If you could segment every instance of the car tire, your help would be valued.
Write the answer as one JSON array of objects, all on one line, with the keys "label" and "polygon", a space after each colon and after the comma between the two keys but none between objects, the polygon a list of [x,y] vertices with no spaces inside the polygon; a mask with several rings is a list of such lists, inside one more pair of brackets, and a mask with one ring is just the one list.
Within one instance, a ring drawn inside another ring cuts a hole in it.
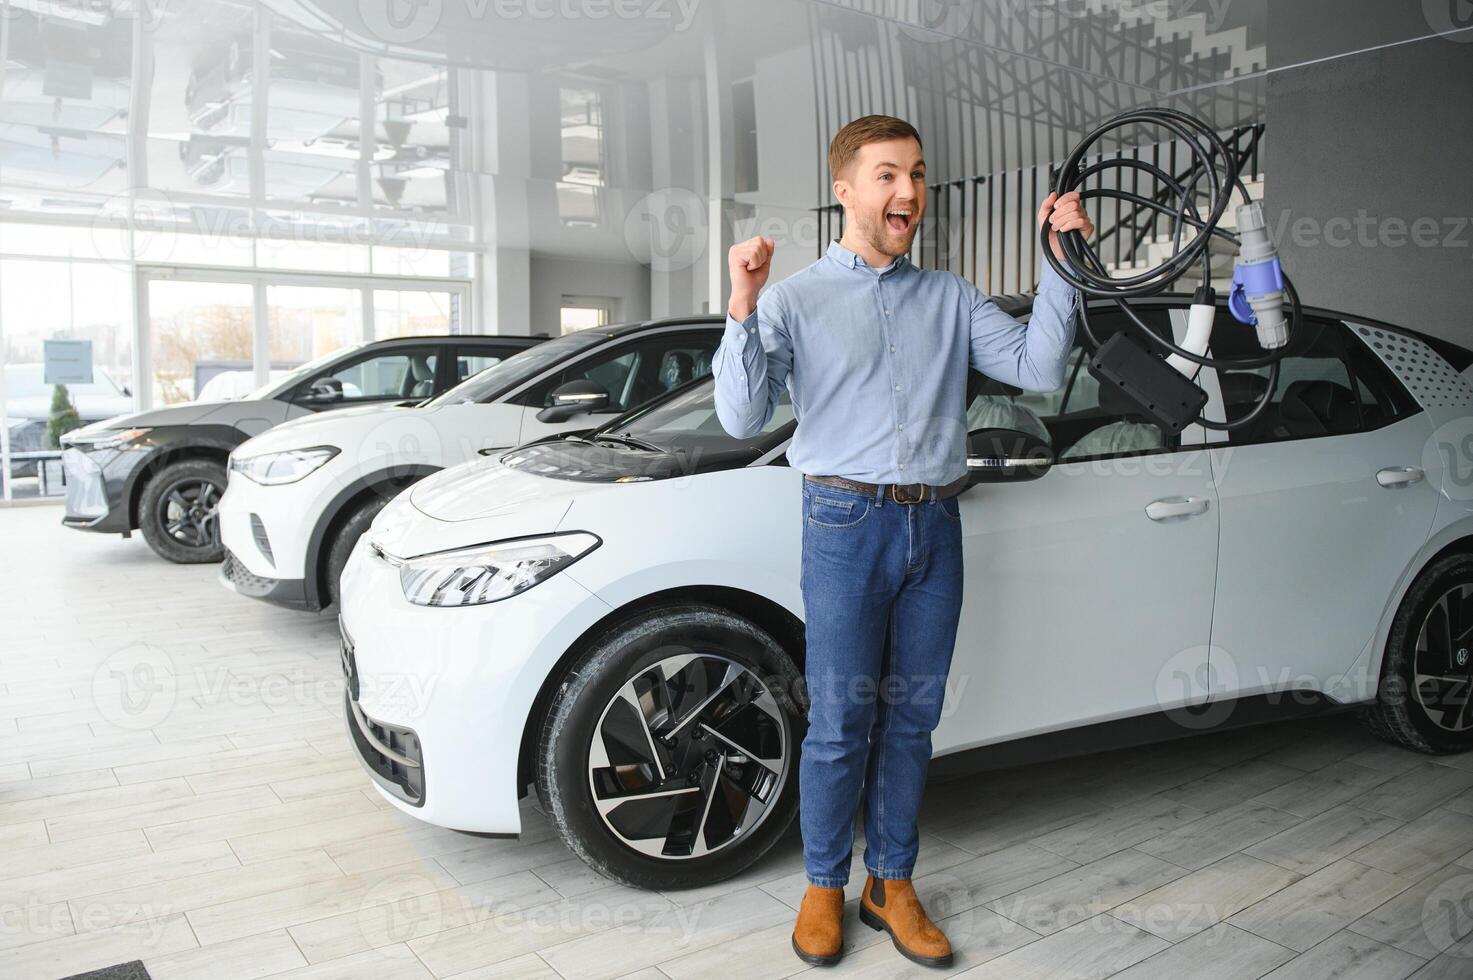
[{"label": "car tire", "polygon": [[340,599],[340,579],[355,545],[388,501],[374,494],[369,500],[359,503],[337,530],[326,556],[323,571],[323,609],[335,603]]},{"label": "car tire", "polygon": [[[1453,554],[1433,562],[1413,582],[1396,613],[1388,636],[1376,701],[1361,712],[1361,718],[1370,731],[1385,741],[1426,754],[1445,754],[1473,750],[1473,705],[1468,704],[1473,676],[1473,639],[1457,636],[1473,626],[1473,554]],[[1425,677],[1420,687],[1414,678]]]},{"label": "car tire", "polygon": [[[682,889],[726,879],[754,863],[776,843],[797,814],[798,754],[806,724],[806,705],[797,668],[783,647],[766,631],[739,615],[704,603],[671,603],[645,610],[600,634],[562,680],[542,725],[536,753],[538,800],[568,847],[595,871],[617,882],[648,889]],[[680,729],[657,751],[654,746],[672,727]],[[640,713],[625,691],[650,708]],[[609,797],[627,798],[610,808]],[[719,780],[721,793],[709,792]]]},{"label": "car tire", "polygon": [[204,459],[186,459],[165,465],[149,478],[143,489],[140,500],[140,526],[144,539],[156,554],[171,562],[185,564],[220,562],[225,551],[219,535],[217,508],[226,486],[226,469],[220,462]]}]

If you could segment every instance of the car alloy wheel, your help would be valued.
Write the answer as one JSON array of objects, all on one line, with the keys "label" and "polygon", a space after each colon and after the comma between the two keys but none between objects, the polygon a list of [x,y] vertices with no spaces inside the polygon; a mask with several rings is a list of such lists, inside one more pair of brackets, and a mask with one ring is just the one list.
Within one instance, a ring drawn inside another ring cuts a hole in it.
[{"label": "car alloy wheel", "polygon": [[1447,590],[1431,605],[1423,619],[1415,642],[1413,662],[1413,694],[1430,720],[1448,733],[1463,733],[1473,727],[1473,715],[1470,711],[1473,690],[1473,584],[1458,584]]},{"label": "car alloy wheel", "polygon": [[1374,734],[1386,741],[1420,752],[1435,754],[1466,752],[1473,748],[1473,634],[1473,553],[1453,552],[1429,562],[1407,589],[1389,627],[1375,700],[1362,707],[1360,717]]},{"label": "car alloy wheel", "polygon": [[222,488],[209,481],[194,479],[179,482],[168,488],[159,500],[159,523],[170,537],[184,547],[198,549],[209,549],[219,545],[217,510]]},{"label": "car alloy wheel", "polygon": [[655,662],[624,684],[606,706],[595,728],[589,754],[588,779],[600,820],[621,842],[645,854],[666,860],[699,857],[718,851],[749,835],[767,816],[785,783],[792,753],[787,724],[779,705],[754,672],[731,659],[712,653],[683,653]]}]

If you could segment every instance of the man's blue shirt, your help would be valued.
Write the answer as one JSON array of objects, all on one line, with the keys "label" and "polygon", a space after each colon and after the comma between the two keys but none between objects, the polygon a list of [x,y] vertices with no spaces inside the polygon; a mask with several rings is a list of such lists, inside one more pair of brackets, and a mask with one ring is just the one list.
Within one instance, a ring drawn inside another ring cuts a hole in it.
[{"label": "man's blue shirt", "polygon": [[732,437],[751,438],[769,422],[784,385],[789,391],[798,425],[786,457],[801,473],[839,476],[876,483],[949,483],[966,473],[966,396],[968,366],[992,378],[1034,392],[1059,388],[1074,335],[1079,293],[1044,262],[1029,324],[1019,323],[965,278],[951,272],[918,269],[903,255],[879,270],[834,240],[823,258],[765,289],[745,322],[728,315],[725,333],[712,361],[718,418]]}]

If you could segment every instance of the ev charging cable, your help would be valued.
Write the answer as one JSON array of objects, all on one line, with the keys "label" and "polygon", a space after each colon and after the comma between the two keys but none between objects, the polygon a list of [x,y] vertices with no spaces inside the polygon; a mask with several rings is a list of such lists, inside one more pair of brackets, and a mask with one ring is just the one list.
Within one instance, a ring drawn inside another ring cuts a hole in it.
[{"label": "ev charging cable", "polygon": [[[1229,430],[1246,425],[1266,409],[1278,380],[1279,362],[1301,321],[1298,293],[1282,268],[1264,220],[1261,202],[1252,201],[1237,171],[1237,156],[1205,121],[1174,109],[1140,107],[1107,120],[1077,144],[1055,175],[1054,190],[1059,195],[1078,190],[1081,200],[1112,198],[1137,206],[1134,216],[1117,234],[1134,231],[1142,209],[1158,212],[1170,220],[1173,252],[1151,269],[1124,276],[1111,276],[1094,248],[1075,229],[1059,235],[1064,262],[1052,252],[1047,222],[1040,229],[1043,256],[1061,277],[1087,296],[1113,298],[1127,318],[1128,330],[1169,352],[1164,363],[1193,382],[1202,365],[1221,370],[1269,367],[1268,384],[1252,409],[1237,419],[1217,422],[1198,415],[1195,421],[1210,429]],[[1217,308],[1211,282],[1212,238],[1230,241],[1238,250],[1228,308],[1236,320],[1254,327],[1262,355],[1228,359],[1207,356]],[[1188,147],[1193,166],[1182,179],[1146,161],[1125,157],[1105,157],[1085,167],[1083,160],[1101,139],[1112,132],[1144,126],[1163,129]],[[1180,347],[1145,325],[1131,308],[1128,300],[1163,293],[1198,263],[1203,284],[1197,288],[1189,311],[1187,332]],[[1167,194],[1146,196],[1124,189],[1122,180],[1114,187],[1089,187],[1090,178],[1110,169],[1139,171],[1166,188]],[[1244,202],[1236,210],[1238,233],[1218,227],[1236,188]],[[1102,345],[1091,329],[1085,308],[1080,309],[1081,324],[1097,352]],[[1198,203],[1205,194],[1205,211]]]}]

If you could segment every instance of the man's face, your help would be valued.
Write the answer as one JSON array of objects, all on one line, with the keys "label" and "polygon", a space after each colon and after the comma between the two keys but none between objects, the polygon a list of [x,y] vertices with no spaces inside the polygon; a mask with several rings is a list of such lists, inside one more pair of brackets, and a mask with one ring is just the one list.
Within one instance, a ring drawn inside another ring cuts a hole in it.
[{"label": "man's face", "polygon": [[912,137],[865,144],[850,163],[847,174],[835,181],[835,194],[846,209],[846,221],[851,222],[862,239],[878,252],[893,257],[908,253],[924,212],[926,201],[925,166],[919,145]]}]

